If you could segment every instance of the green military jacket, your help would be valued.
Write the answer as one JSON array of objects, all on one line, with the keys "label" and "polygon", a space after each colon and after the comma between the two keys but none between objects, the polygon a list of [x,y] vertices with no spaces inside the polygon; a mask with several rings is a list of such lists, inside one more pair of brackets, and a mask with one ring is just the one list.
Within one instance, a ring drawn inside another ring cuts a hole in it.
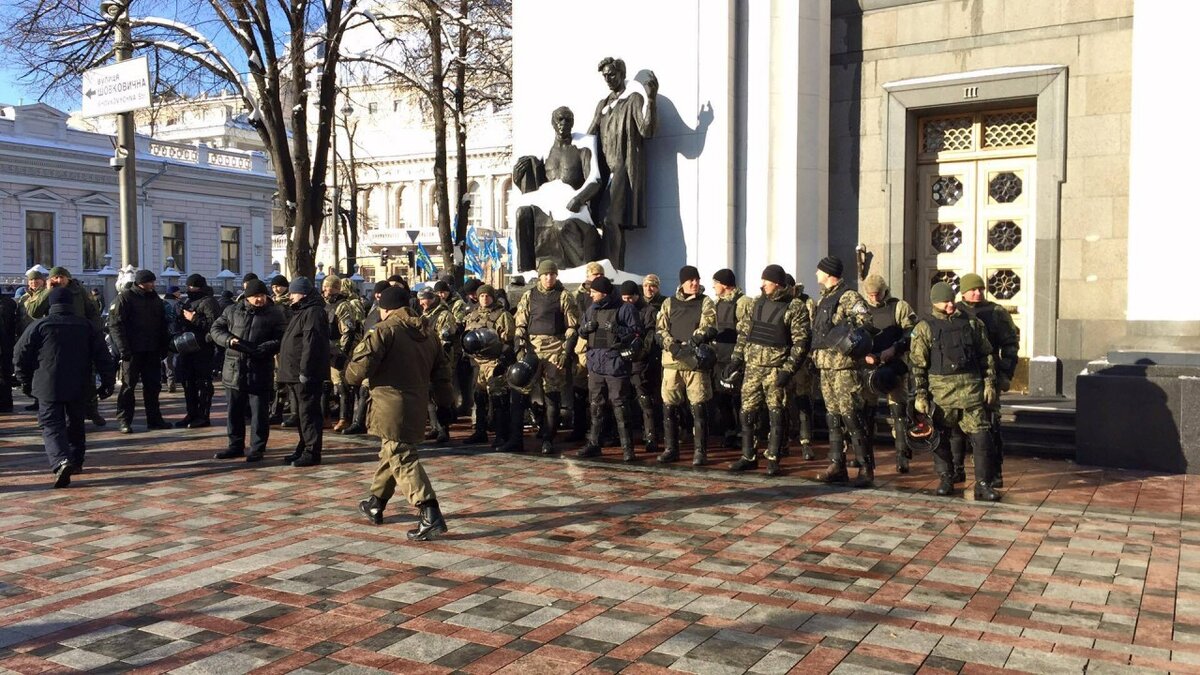
[{"label": "green military jacket", "polygon": [[929,316],[919,321],[912,331],[909,356],[914,388],[918,397],[931,395],[933,401],[945,409],[967,409],[984,405],[983,396],[985,387],[995,386],[995,371],[992,347],[983,324],[975,319],[969,319],[978,351],[977,371],[947,375],[929,375],[933,345],[933,333],[929,321],[949,321],[949,315],[934,309]]},{"label": "green military jacket", "polygon": [[683,368],[670,353],[669,348],[674,339],[671,333],[671,307],[673,303],[700,302],[701,306],[699,323],[694,333],[702,333],[716,326],[716,303],[704,294],[704,287],[701,286],[696,296],[686,296],[679,287],[673,297],[665,299],[661,306],[657,315],[657,331],[663,344],[662,359],[662,368],[674,368],[678,369]]},{"label": "green military jacket", "polygon": [[[866,302],[858,292],[852,289],[846,291],[841,297],[833,317],[834,326],[847,323],[851,329],[863,326],[869,322],[869,314]],[[857,368],[858,362],[850,356],[841,354],[830,348],[814,348],[812,359],[817,368],[824,370],[835,370]],[[821,299],[840,292],[846,284],[842,280],[837,286],[821,289]],[[814,308],[813,319],[817,316]],[[814,333],[813,338],[817,337]]]},{"label": "green military jacket", "polygon": [[[490,328],[496,331],[500,338],[502,345],[509,346],[513,344],[515,332],[515,320],[512,315],[495,303],[487,308],[478,306],[466,315],[465,322],[465,330],[469,331],[485,328]],[[472,356],[473,360],[477,363],[495,363],[498,359]]]},{"label": "green military jacket", "polygon": [[791,345],[786,347],[769,346],[750,342],[750,336],[754,321],[754,314],[758,304],[758,299],[750,301],[749,311],[738,318],[738,341],[734,351],[734,359],[741,358],[750,366],[778,368],[790,373],[796,372],[804,362],[811,344],[811,318],[805,304],[798,299],[794,298],[788,289],[780,287],[771,295],[765,298],[774,301],[789,301],[782,319],[790,336]]},{"label": "green military jacket", "polygon": [[[997,385],[1001,391],[1008,391],[1017,366],[1020,340],[1019,330],[1015,324],[1010,313],[1002,306],[986,300],[978,303],[961,302],[959,306],[969,315],[980,320],[984,325],[994,350],[995,363],[997,374]],[[984,320],[985,312],[988,318]]]}]

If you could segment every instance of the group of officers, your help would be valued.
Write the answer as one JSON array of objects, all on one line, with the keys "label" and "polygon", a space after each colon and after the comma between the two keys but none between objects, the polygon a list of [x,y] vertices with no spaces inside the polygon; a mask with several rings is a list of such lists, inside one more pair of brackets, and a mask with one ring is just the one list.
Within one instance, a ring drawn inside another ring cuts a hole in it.
[{"label": "group of officers", "polygon": [[[299,467],[320,464],[326,419],[334,419],[332,431],[381,437],[380,466],[360,510],[372,523],[382,522],[383,508],[398,489],[421,514],[413,539],[429,539],[447,530],[434,491],[416,456],[421,440],[448,441],[448,427],[460,414],[474,414],[474,432],[464,441],[510,452],[525,452],[526,421],[533,421],[541,454],[553,454],[564,411],[570,416],[568,441],[580,442],[577,457],[597,457],[606,445],[619,445],[625,461],[636,461],[635,431],[660,464],[679,462],[681,439],[691,431],[693,465],[706,465],[710,436],[742,451],[730,471],[757,470],[761,447],[767,475],[776,476],[794,438],[811,461],[814,400],[824,400],[830,464],[815,477],[826,483],[873,484],[876,409],[886,398],[899,471],[906,472],[913,448],[931,450],[939,477],[938,495],[950,495],[965,478],[966,443],[973,449],[975,499],[997,501],[1002,484],[998,394],[1008,389],[1017,363],[1018,332],[1005,309],[985,299],[982,278],[964,274],[958,291],[942,282],[930,289],[931,312],[921,318],[875,274],[854,290],[845,282],[843,262],[831,255],[818,263],[814,298],[779,265],[763,268],[757,297],[745,295],[729,268],[712,274],[713,298],[706,294],[697,267],[683,266],[675,292],[664,297],[658,275],[614,285],[597,262],[587,265],[585,283],[571,292],[559,281],[557,265],[546,259],[513,307],[503,290],[470,280],[457,295],[444,280],[414,295],[399,275],[378,283],[366,302],[352,282],[329,274],[318,289],[306,277],[261,279],[248,274],[238,298],[223,308],[201,274],[187,277],[186,299],[159,297],[154,273],[141,269],[108,310],[106,343],[98,306],[66,269],[55,267],[47,282],[33,272],[19,305],[0,298],[0,338],[4,367],[0,412],[12,409],[10,386],[20,386],[35,399],[56,488],[66,486],[84,464],[84,418],[103,424],[95,404],[118,386],[119,430],[132,434],[136,386],[141,383],[147,428],[209,426],[215,356],[228,401],[228,446],[215,457],[262,460],[272,422],[299,428],[299,442],[283,463]],[[187,415],[172,426],[162,417],[158,402],[164,358],[183,385]]]}]

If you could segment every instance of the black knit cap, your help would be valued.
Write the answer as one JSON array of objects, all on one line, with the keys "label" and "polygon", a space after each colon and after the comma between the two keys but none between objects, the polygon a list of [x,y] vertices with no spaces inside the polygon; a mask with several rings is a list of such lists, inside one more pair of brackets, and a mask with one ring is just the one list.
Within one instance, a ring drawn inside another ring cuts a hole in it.
[{"label": "black knit cap", "polygon": [[65,287],[56,287],[48,294],[48,300],[50,305],[65,304],[72,304],[73,302],[72,292]]},{"label": "black knit cap", "polygon": [[285,276],[281,275],[276,275],[271,279],[270,284],[273,286],[288,286],[289,282]]},{"label": "black knit cap", "polygon": [[699,280],[701,276],[696,266],[686,265],[679,270],[679,280],[681,284],[687,281],[694,280]]},{"label": "black knit cap", "polygon": [[450,286],[447,281],[442,280],[436,282],[433,288],[434,292],[450,292],[451,290]]},{"label": "black knit cap", "polygon": [[763,280],[771,282],[781,286],[785,286],[787,279],[787,275],[783,268],[777,264],[770,264],[764,268],[760,278]]},{"label": "black knit cap", "polygon": [[736,274],[730,269],[724,268],[713,274],[713,280],[725,286],[732,287],[736,286]]},{"label": "black knit cap", "polygon": [[641,288],[637,283],[631,280],[627,280],[620,285],[620,294],[623,296],[629,295],[630,296],[641,296]]},{"label": "black knit cap", "polygon": [[145,283],[156,281],[156,276],[152,271],[143,269],[136,272],[134,279],[135,284],[139,285]]},{"label": "black knit cap", "polygon": [[600,276],[592,280],[590,283],[591,290],[600,292],[606,294],[611,294],[614,287],[611,280],[604,276]]},{"label": "black knit cap", "polygon": [[259,279],[255,278],[247,282],[245,282],[243,294],[246,296],[263,295],[269,295],[269,291],[265,283]]},{"label": "black knit cap", "polygon": [[395,310],[407,306],[409,302],[409,292],[403,288],[396,286],[390,286],[383,291],[379,299],[379,308],[387,310]]},{"label": "black knit cap", "polygon": [[824,272],[829,275],[834,277],[841,278],[844,270],[843,262],[837,256],[827,256],[820,261],[817,266],[819,270]]},{"label": "black knit cap", "polygon": [[197,273],[195,273],[188,276],[186,280],[187,287],[202,288],[208,285],[205,277]]},{"label": "black knit cap", "polygon": [[385,280],[377,281],[372,289],[375,294],[380,294],[386,289],[391,287],[391,284]]}]

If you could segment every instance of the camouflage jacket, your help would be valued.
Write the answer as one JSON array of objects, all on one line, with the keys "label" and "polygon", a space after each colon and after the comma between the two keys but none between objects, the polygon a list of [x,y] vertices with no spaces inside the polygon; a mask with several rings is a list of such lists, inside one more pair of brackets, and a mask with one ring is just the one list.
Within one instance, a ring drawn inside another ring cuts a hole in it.
[{"label": "camouflage jacket", "polygon": [[933,333],[929,321],[949,321],[949,316],[934,309],[929,316],[918,322],[912,332],[909,356],[914,388],[918,396],[932,394],[932,400],[945,409],[966,409],[983,405],[983,394],[985,386],[995,386],[995,370],[991,344],[988,339],[985,327],[977,319],[969,319],[978,351],[977,372],[958,373],[950,375],[932,375],[928,373],[931,362],[931,352],[933,348]]},{"label": "camouflage jacket", "polygon": [[[454,339],[458,331],[458,323],[450,307],[446,302],[440,300],[423,312],[422,316],[432,328],[433,333],[447,354],[457,355],[457,341]],[[444,337],[448,334],[450,337],[449,341]]]},{"label": "camouflage jacket", "polygon": [[356,305],[340,294],[330,301],[326,309],[330,322],[331,329],[330,333],[331,345],[341,349],[343,354],[350,355],[361,338],[362,324],[365,317],[359,311]]},{"label": "camouflage jacket", "polygon": [[[866,325],[870,318],[866,303],[856,290],[848,289],[841,297],[833,317],[833,325],[848,324],[851,329]],[[857,368],[857,360],[831,349],[814,348],[812,357],[817,368],[825,370],[836,370]],[[846,285],[843,280],[837,286],[821,289],[821,299],[841,292]],[[813,340],[818,337],[814,331]],[[816,319],[816,309],[812,317]]]},{"label": "camouflage jacket", "polygon": [[[893,306],[894,312],[894,320],[897,327],[902,331],[904,344],[901,348],[897,348],[897,357],[907,352],[907,340],[918,321],[917,313],[907,301],[897,298]],[[892,300],[890,294],[886,294],[878,305],[866,301],[870,311],[877,309]],[[872,349],[873,353],[877,350]]]},{"label": "camouflage jacket", "polygon": [[[550,289],[543,289],[540,280],[532,289],[524,293],[518,302],[515,314],[515,334],[517,342],[524,342],[528,337],[530,295],[534,293],[548,294],[556,288],[562,288],[562,283],[556,281],[555,287]],[[561,340],[569,340],[576,336],[580,319],[580,311],[571,293],[562,289],[559,306],[563,313],[566,330]],[[549,336],[534,336],[540,338]]]},{"label": "camouflage jacket", "polygon": [[[738,340],[734,353],[734,358],[744,360],[748,365],[763,367],[778,368],[790,373],[795,373],[803,363],[811,344],[811,318],[804,303],[792,297],[788,290],[781,287],[770,296],[761,296],[751,302],[750,310],[740,317],[738,323]],[[777,347],[751,343],[749,339],[754,321],[754,312],[760,300],[789,301],[783,317],[791,343],[789,347]]]},{"label": "camouflage jacket", "polygon": [[23,332],[27,326],[48,313],[48,294],[50,289],[48,285],[37,291],[28,291],[18,300],[19,318],[19,333]]},{"label": "camouflage jacket", "polygon": [[702,302],[699,324],[694,333],[702,333],[710,329],[715,329],[716,315],[716,303],[704,294],[704,288],[700,287],[698,294],[690,297],[684,294],[681,288],[677,290],[673,297],[665,299],[660,308],[656,320],[657,335],[663,347],[662,356],[662,367],[667,368],[681,368],[670,352],[671,344],[680,342],[671,335],[671,307],[673,303]]},{"label": "camouflage jacket", "polygon": [[[487,308],[476,306],[465,318],[465,330],[474,330],[484,328],[490,328],[496,331],[500,338],[502,346],[512,348],[515,331],[515,321],[510,313],[494,303],[491,307]],[[473,360],[477,362],[493,362],[497,359],[472,356]]]},{"label": "camouflage jacket", "polygon": [[[742,289],[735,288],[722,296],[718,295],[713,303],[719,318],[721,309],[724,303],[734,303],[735,333],[745,317],[749,315],[753,304],[753,299],[746,295]],[[731,344],[714,341],[718,356],[718,363],[727,363],[735,351],[737,341],[735,337],[735,343]],[[722,330],[718,326],[718,331]]]},{"label": "camouflage jacket", "polygon": [[1007,391],[1017,366],[1020,340],[1019,331],[1009,312],[1002,306],[986,300],[979,303],[960,302],[957,306],[970,316],[981,321],[984,325],[993,348],[998,381],[1001,390]]}]

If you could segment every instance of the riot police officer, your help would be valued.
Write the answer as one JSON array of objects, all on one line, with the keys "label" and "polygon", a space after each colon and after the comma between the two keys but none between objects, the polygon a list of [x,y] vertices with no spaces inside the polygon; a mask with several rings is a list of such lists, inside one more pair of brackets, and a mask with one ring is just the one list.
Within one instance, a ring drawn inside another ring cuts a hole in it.
[{"label": "riot police officer", "polygon": [[[456,362],[457,348],[455,337],[457,333],[458,322],[450,306],[443,298],[443,294],[425,287],[417,296],[421,310],[421,315],[431,326],[447,356],[447,361],[452,364]],[[426,435],[426,440],[435,440],[439,443],[446,443],[449,439],[449,430],[444,416],[439,416],[437,407],[430,402],[427,411],[430,428]]]},{"label": "riot police officer", "polygon": [[879,275],[870,275],[863,282],[863,294],[868,306],[871,323],[877,332],[873,337],[871,352],[863,359],[868,367],[863,371],[864,401],[864,420],[866,424],[868,444],[873,447],[875,411],[879,396],[885,396],[888,402],[890,423],[893,430],[898,472],[904,473],[908,471],[911,452],[906,445],[907,433],[906,419],[907,387],[903,385],[908,371],[903,359],[908,350],[910,333],[917,321],[916,313],[906,301],[891,296],[887,282]]},{"label": "riot police officer", "polygon": [[[722,269],[713,274],[712,280],[715,297],[717,334],[712,343],[717,355],[717,363],[714,369],[714,376],[718,376],[726,370],[733,356],[738,338],[738,324],[749,312],[754,302],[738,287],[735,273],[729,269]],[[729,391],[713,386],[714,417],[719,425],[718,433],[724,437],[726,448],[737,448],[738,430],[738,418],[740,410],[740,389]]]},{"label": "riot police officer", "polygon": [[679,457],[679,428],[683,404],[690,404],[694,427],[694,440],[693,465],[700,466],[706,462],[708,426],[706,406],[712,395],[709,374],[697,357],[697,350],[717,336],[715,303],[705,295],[698,268],[686,264],[679,272],[680,284],[674,296],[664,301],[657,316],[657,338],[662,344],[663,381],[661,391],[663,403],[664,449],[657,459],[661,463],[675,462]]},{"label": "riot police officer", "polygon": [[606,411],[606,399],[611,405],[624,460],[629,463],[635,460],[626,404],[629,392],[630,361],[621,354],[640,339],[638,316],[632,305],[623,301],[614,291],[613,283],[606,276],[593,278],[590,284],[591,305],[586,312],[579,333],[585,344],[588,376],[588,389],[591,419],[586,445],[577,453],[580,458],[598,457],[601,453],[600,438]]},{"label": "riot police officer", "polygon": [[[496,294],[493,286],[484,284],[476,289],[477,306],[466,315],[463,348],[469,355],[475,366],[474,401],[475,425],[474,433],[463,442],[468,443],[486,443],[489,420],[494,431],[493,447],[501,447],[507,438],[508,426],[508,400],[509,394],[504,369],[511,361],[512,346],[515,330],[515,319],[495,302]],[[480,348],[470,347],[475,338],[481,342],[495,340],[494,344],[481,344]]]},{"label": "riot police officer", "polygon": [[[1018,364],[1019,348],[1019,332],[1009,312],[1002,306],[985,299],[985,285],[981,275],[970,273],[963,276],[960,281],[961,303],[957,306],[967,315],[977,319],[983,323],[994,350],[997,389],[1001,393],[1009,390]],[[1003,487],[1002,469],[1003,457],[1002,436],[1000,432],[1000,406],[998,400],[994,405],[984,406],[992,434],[992,447],[994,454],[995,476],[993,482],[994,487]],[[963,458],[962,436],[952,436],[951,443],[952,454],[957,448],[956,467],[961,466]]]}]

